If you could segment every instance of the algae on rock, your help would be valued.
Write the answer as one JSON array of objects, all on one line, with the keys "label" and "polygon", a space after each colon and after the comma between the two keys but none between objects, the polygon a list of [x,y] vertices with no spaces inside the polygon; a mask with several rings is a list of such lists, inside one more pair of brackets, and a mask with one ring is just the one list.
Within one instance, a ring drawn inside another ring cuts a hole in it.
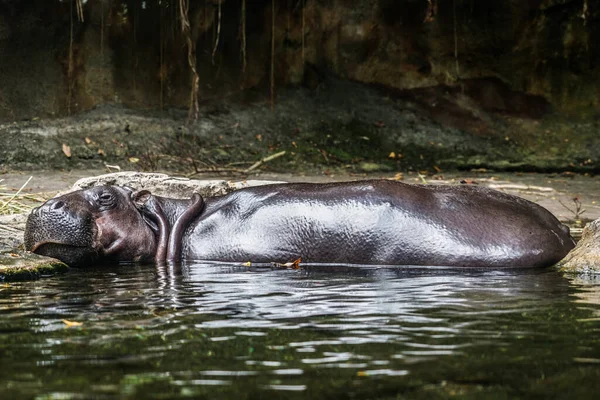
[{"label": "algae on rock", "polygon": [[2,251],[0,254],[0,281],[20,281],[35,280],[45,276],[49,276],[68,271],[69,267],[61,261],[51,258],[38,255],[30,252],[14,251]]}]

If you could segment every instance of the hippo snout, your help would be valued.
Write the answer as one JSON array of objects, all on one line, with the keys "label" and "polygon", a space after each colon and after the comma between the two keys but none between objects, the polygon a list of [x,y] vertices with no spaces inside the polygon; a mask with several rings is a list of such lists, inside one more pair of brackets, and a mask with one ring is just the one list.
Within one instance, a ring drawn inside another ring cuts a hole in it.
[{"label": "hippo snout", "polygon": [[35,253],[59,259],[69,265],[79,265],[94,261],[98,256],[94,245],[97,234],[97,228],[91,214],[75,204],[68,206],[66,202],[58,198],[49,200],[42,205],[32,210],[27,220],[24,239],[26,249]]}]

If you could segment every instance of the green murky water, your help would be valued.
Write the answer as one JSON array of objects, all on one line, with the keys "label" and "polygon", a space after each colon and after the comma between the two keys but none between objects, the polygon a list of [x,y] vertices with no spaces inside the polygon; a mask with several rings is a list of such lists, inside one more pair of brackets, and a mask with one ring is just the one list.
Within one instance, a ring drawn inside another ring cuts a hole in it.
[{"label": "green murky water", "polygon": [[[163,398],[275,399],[280,398],[340,399],[533,398],[595,398],[600,391],[600,285],[570,281],[552,270],[512,271],[472,271],[441,269],[411,269],[255,270],[233,267],[195,264],[172,268],[126,266],[73,271],[66,275],[27,283],[14,283],[0,287],[0,397],[4,399]],[[62,319],[82,325],[69,327]]]}]

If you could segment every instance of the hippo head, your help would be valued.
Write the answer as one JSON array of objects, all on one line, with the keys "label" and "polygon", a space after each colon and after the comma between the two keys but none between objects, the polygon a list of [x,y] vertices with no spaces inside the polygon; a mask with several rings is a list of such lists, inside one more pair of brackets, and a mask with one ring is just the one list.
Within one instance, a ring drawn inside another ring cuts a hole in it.
[{"label": "hippo head", "polygon": [[56,258],[72,266],[90,265],[100,259],[111,261],[151,261],[154,257],[157,245],[156,234],[158,227],[143,211],[144,207],[140,199],[148,195],[147,191],[135,192],[128,188],[113,186],[99,186],[84,190],[76,191],[50,200],[32,211],[27,221],[25,233],[25,245],[26,249],[38,254]]}]

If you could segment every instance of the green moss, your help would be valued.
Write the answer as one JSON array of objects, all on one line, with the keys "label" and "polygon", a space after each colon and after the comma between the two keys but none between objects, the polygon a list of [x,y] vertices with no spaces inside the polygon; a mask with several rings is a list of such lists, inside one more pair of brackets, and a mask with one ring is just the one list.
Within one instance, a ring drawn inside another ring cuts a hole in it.
[{"label": "green moss", "polygon": [[49,276],[66,272],[70,267],[58,260],[27,252],[14,251],[16,252],[6,252],[0,253],[0,281],[17,281],[36,280],[44,276]]}]

